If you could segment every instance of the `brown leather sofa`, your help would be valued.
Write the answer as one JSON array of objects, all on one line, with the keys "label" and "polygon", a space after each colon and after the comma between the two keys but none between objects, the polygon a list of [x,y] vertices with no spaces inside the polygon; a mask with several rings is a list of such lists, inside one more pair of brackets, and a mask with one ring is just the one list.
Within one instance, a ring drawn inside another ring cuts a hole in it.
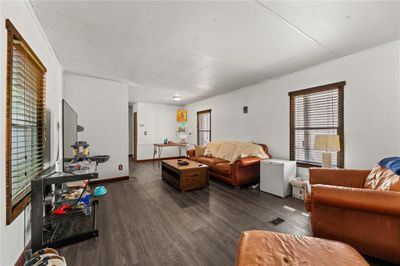
[{"label": "brown leather sofa", "polygon": [[236,264],[238,266],[262,265],[271,266],[307,265],[330,266],[367,266],[369,265],[357,251],[349,245],[335,241],[311,237],[290,235],[276,232],[262,231],[256,229],[251,231],[246,231],[241,233],[239,244],[237,251]]},{"label": "brown leather sofa", "polygon": [[[260,158],[256,157],[250,157],[239,159],[235,163],[231,164],[226,160],[218,158],[201,156],[199,157],[195,156],[195,150],[188,150],[187,154],[189,159],[209,166],[209,175],[225,182],[233,185],[237,188],[240,188],[240,186],[259,182],[260,176]],[[257,144],[262,147],[265,152],[271,157],[268,152],[268,147],[264,144]]]},{"label": "brown leather sofa", "polygon": [[400,192],[371,190],[363,188],[366,179],[371,170],[355,170],[310,168],[310,185],[305,202],[306,209],[311,212],[311,219],[312,229],[314,236],[324,238],[336,240],[350,244],[360,252],[364,254],[397,264],[400,264]]}]

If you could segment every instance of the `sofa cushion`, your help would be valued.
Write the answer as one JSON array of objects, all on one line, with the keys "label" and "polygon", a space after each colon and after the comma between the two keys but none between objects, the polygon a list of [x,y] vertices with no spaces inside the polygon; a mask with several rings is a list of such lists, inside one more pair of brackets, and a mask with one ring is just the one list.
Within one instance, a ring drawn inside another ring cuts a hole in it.
[{"label": "sofa cushion", "polygon": [[231,175],[232,173],[232,168],[233,168],[232,164],[229,164],[229,162],[224,162],[226,163],[218,163],[215,165],[210,166],[210,169],[214,172],[223,175]]},{"label": "sofa cushion", "polygon": [[219,163],[226,163],[229,161],[221,159],[212,157],[207,157],[199,156],[201,157],[194,156],[196,157],[192,157],[189,159],[200,163],[205,164],[210,166],[211,165],[215,165]]},{"label": "sofa cushion", "polygon": [[336,265],[352,265],[365,266],[369,265],[365,260],[354,248],[347,244],[335,241],[305,236],[291,235],[281,233],[253,230],[255,231],[246,231],[241,233],[237,254],[236,262],[236,266],[263,265],[327,265],[331,266]]}]

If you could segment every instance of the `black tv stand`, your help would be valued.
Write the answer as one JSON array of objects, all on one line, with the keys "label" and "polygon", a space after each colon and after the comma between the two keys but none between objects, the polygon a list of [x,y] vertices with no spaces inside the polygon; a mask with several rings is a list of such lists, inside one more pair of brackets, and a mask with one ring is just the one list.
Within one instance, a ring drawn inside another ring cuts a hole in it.
[{"label": "black tv stand", "polygon": [[[86,215],[81,209],[76,208],[76,204],[84,192],[89,188],[90,180],[99,178],[97,173],[72,174],[68,173],[55,173],[50,175],[33,180],[31,184],[32,191],[31,212],[32,229],[31,244],[33,252],[45,247],[49,247],[56,248],[67,245],[98,236],[98,230],[96,226],[96,209],[98,205],[98,200],[92,200],[92,206],[90,215]],[[46,203],[46,196],[51,195],[57,190],[64,188],[66,183],[72,182],[83,180],[89,180],[80,197],[72,201],[68,201],[60,195],[55,195],[52,204]],[[53,211],[64,203],[69,203],[72,207],[62,215],[53,214]]]}]

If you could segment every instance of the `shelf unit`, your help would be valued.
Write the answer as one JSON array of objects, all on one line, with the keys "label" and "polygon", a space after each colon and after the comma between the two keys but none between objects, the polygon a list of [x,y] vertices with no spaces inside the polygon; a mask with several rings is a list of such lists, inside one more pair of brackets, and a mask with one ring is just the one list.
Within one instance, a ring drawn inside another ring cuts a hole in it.
[{"label": "shelf unit", "polygon": [[[75,174],[65,173],[55,173],[49,176],[42,177],[32,181],[31,185],[32,189],[31,216],[32,226],[31,235],[31,244],[33,252],[45,247],[49,247],[56,248],[67,245],[98,236],[98,230],[96,226],[96,209],[99,201],[93,200],[91,206],[91,212],[88,216],[80,209],[75,207],[82,194],[89,188],[90,180],[98,178],[98,173],[92,173]],[[89,180],[79,198],[71,201],[63,199],[61,194],[54,192],[64,188],[66,183],[84,180]],[[56,215],[52,213],[63,203],[70,203],[71,209],[67,210],[65,214],[61,215]],[[52,195],[50,205],[46,200],[46,195]]]}]

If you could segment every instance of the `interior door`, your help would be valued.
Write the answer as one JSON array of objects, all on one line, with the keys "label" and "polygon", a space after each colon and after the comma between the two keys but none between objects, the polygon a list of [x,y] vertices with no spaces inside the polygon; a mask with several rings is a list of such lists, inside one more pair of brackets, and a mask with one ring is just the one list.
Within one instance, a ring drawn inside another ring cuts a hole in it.
[{"label": "interior door", "polygon": [[133,117],[133,150],[134,154],[133,158],[136,162],[137,158],[137,130],[138,132],[137,125],[137,112],[134,112]]}]

